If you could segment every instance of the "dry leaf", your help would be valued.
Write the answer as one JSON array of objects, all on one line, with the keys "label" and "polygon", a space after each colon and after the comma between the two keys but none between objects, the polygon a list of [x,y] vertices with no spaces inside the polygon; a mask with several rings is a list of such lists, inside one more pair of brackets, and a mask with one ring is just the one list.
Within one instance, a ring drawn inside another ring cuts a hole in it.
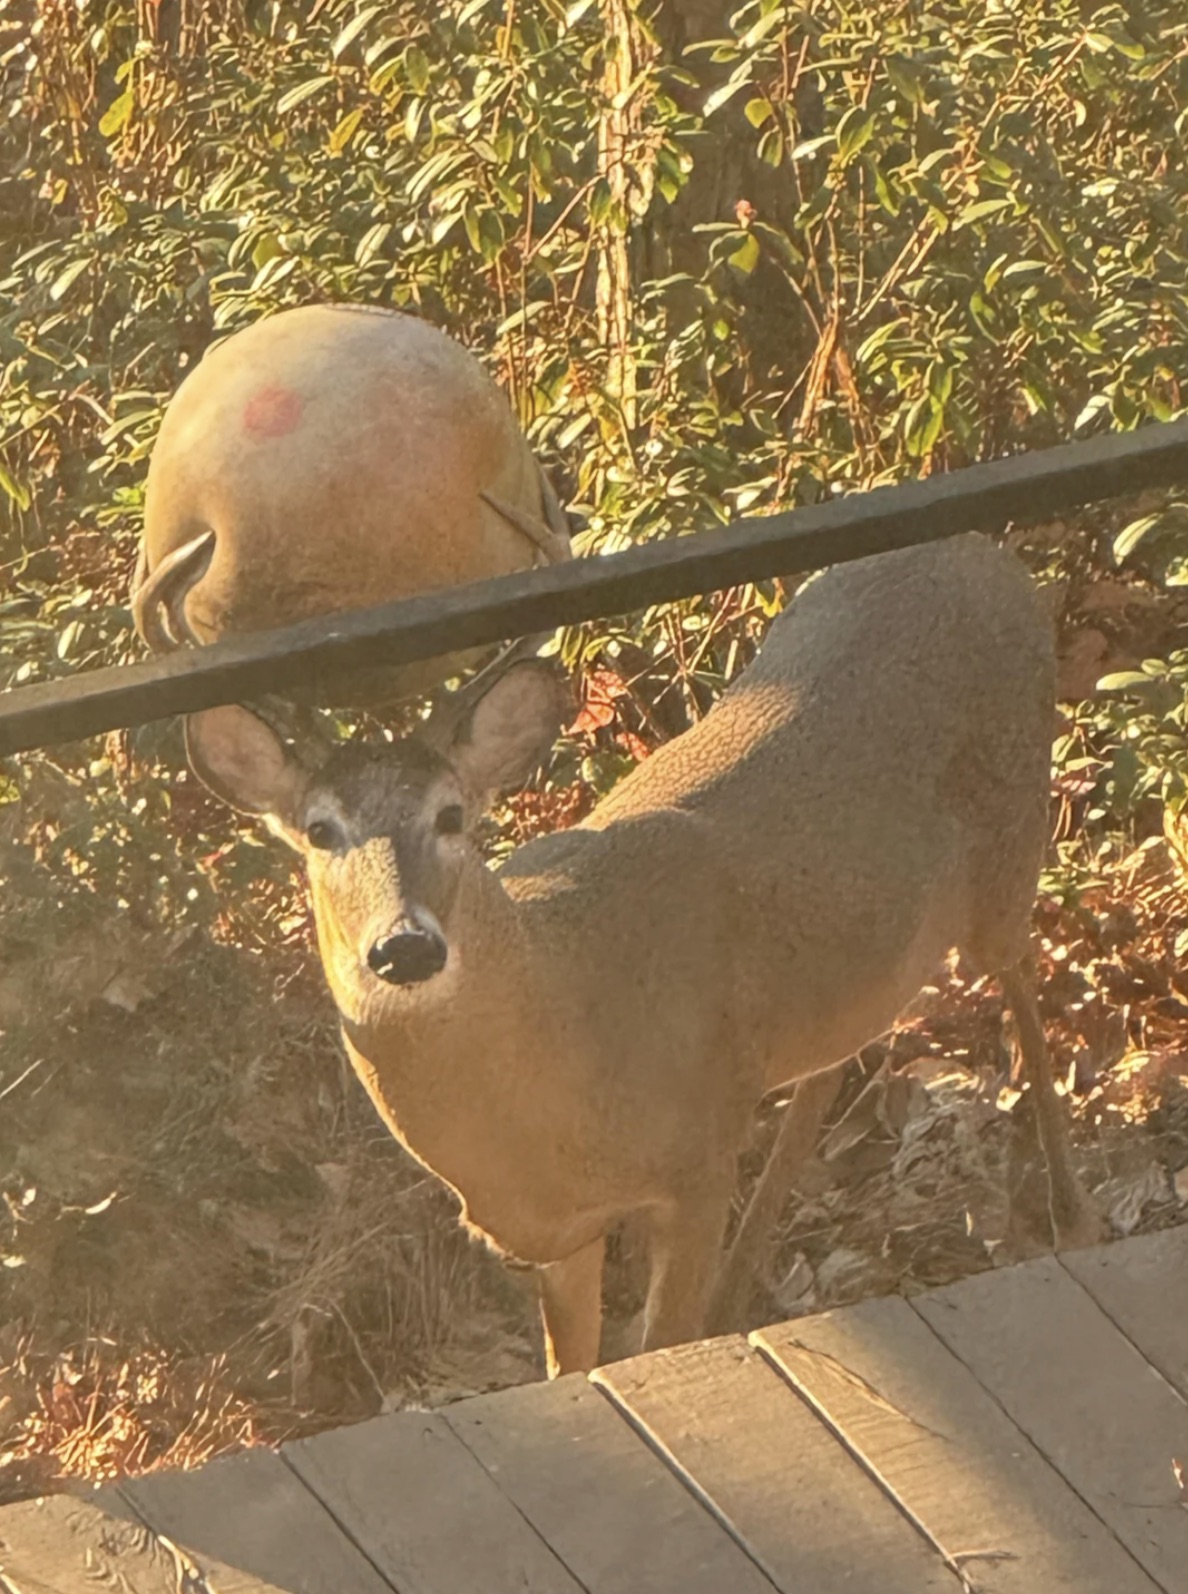
[{"label": "dry leaf", "polygon": [[1151,1163],[1135,1176],[1109,1180],[1095,1192],[1098,1202],[1105,1209],[1110,1223],[1116,1234],[1123,1237],[1130,1235],[1137,1228],[1147,1204],[1167,1201],[1170,1195],[1170,1183],[1167,1171],[1161,1164]]}]

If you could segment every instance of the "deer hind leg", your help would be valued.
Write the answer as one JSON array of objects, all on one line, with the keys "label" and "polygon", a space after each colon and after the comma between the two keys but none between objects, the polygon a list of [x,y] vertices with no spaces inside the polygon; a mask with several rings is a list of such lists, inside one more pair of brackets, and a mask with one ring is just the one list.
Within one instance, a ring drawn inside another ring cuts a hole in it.
[{"label": "deer hind leg", "polygon": [[539,1270],[541,1309],[545,1340],[547,1372],[550,1379],[572,1372],[588,1372],[598,1365],[602,1322],[601,1291],[605,1244],[601,1235],[596,1241],[561,1261],[544,1266]]},{"label": "deer hind leg", "polygon": [[1054,1245],[1059,1249],[1095,1244],[1102,1238],[1102,1221],[1079,1180],[1073,1166],[1068,1118],[1056,1090],[1037,998],[1035,965],[1030,955],[1000,973],[1002,987],[1015,1018],[1032,1122],[1047,1171],[1049,1217]]},{"label": "deer hind leg", "polygon": [[721,1269],[715,1289],[709,1319],[712,1332],[725,1333],[744,1327],[752,1297],[758,1261],[800,1172],[813,1154],[824,1119],[836,1100],[845,1073],[841,1067],[800,1080],[783,1112],[776,1139],[746,1208]]},{"label": "deer hind leg", "polygon": [[729,1213],[732,1185],[725,1177],[706,1191],[650,1209],[646,1216],[650,1244],[651,1274],[644,1316],[643,1351],[650,1351],[698,1339],[705,1335],[707,1314],[716,1274],[722,1239]]}]

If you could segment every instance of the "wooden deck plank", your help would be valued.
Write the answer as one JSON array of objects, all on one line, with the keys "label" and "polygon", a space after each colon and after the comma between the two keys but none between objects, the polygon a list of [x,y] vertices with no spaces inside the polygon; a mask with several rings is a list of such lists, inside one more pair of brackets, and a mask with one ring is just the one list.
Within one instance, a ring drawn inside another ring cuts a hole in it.
[{"label": "wooden deck plank", "polygon": [[740,1339],[727,1339],[641,1357],[602,1370],[594,1376],[697,1484],[786,1594],[851,1594],[868,1588],[886,1594],[958,1594],[959,1582],[937,1551],[858,1464],[824,1423],[764,1360]]},{"label": "wooden deck plank", "polygon": [[979,1594],[1043,1594],[1073,1588],[1080,1594],[1157,1594],[1157,1586],[1119,1542],[904,1300],[892,1297],[759,1331],[750,1340],[773,1359],[954,1564],[974,1582]]},{"label": "wooden deck plank", "polygon": [[78,1501],[93,1506],[104,1515],[145,1528],[147,1524],[128,1499],[121,1494],[119,1483],[110,1482],[88,1487],[72,1487],[65,1491]]},{"label": "wooden deck plank", "polygon": [[468,1400],[444,1412],[448,1423],[591,1594],[772,1594],[771,1584],[705,1508],[587,1379],[578,1376]]},{"label": "wooden deck plank", "polygon": [[[290,1464],[402,1594],[582,1594],[579,1586],[439,1414],[397,1413],[289,1445],[283,1451]],[[586,1502],[573,1500],[571,1510],[581,1511]]]},{"label": "wooden deck plank", "polygon": [[1168,1594],[1188,1594],[1188,1520],[1172,1470],[1173,1459],[1188,1456],[1188,1405],[1120,1332],[1079,1283],[1052,1257],[978,1276],[913,1299],[913,1306]]},{"label": "wooden deck plank", "polygon": [[120,1491],[152,1530],[187,1548],[204,1568],[209,1557],[298,1594],[393,1594],[390,1586],[352,1543],[317,1498],[274,1451],[259,1448],[222,1459],[191,1472],[162,1472],[121,1483]]},{"label": "wooden deck plank", "polygon": [[753,1334],[639,1358],[581,1377],[478,1397],[434,1415],[403,1413],[270,1452],[252,1451],[189,1474],[158,1474],[78,1495],[0,1509],[0,1594],[90,1594],[98,1582],[134,1593],[259,1594],[689,1594],[959,1594],[958,1570],[976,1594],[1188,1594],[1188,1518],[1171,1463],[1188,1459],[1188,1228],[980,1276],[908,1301],[877,1301]]},{"label": "wooden deck plank", "polygon": [[1063,1266],[1084,1286],[1113,1321],[1180,1392],[1188,1398],[1188,1224],[1177,1228],[1091,1249],[1065,1253],[1061,1259]]},{"label": "wooden deck plank", "polygon": [[0,1508],[0,1590],[22,1594],[93,1594],[100,1587],[122,1590],[126,1594],[177,1594],[184,1582],[188,1594],[283,1594],[273,1586],[212,1562],[199,1580],[190,1561],[137,1523],[113,1517],[74,1497],[58,1496]]}]

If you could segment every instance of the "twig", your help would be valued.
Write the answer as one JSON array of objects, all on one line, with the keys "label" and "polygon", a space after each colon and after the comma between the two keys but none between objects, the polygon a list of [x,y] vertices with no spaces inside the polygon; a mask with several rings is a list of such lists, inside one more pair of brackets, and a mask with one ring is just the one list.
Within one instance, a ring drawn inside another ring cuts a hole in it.
[{"label": "twig", "polygon": [[39,1068],[43,1066],[45,1059],[38,1059],[30,1065],[14,1080],[0,1091],[0,1100],[2,1100],[15,1090]]}]

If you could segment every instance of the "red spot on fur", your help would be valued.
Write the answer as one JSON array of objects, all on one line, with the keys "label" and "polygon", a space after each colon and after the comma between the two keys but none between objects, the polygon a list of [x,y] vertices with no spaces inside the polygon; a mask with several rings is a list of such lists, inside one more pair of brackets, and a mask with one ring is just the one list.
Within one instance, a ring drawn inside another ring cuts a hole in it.
[{"label": "red spot on fur", "polygon": [[245,431],[257,439],[275,438],[291,432],[299,423],[304,407],[304,399],[294,391],[279,386],[271,385],[258,389],[243,408],[243,424]]}]

